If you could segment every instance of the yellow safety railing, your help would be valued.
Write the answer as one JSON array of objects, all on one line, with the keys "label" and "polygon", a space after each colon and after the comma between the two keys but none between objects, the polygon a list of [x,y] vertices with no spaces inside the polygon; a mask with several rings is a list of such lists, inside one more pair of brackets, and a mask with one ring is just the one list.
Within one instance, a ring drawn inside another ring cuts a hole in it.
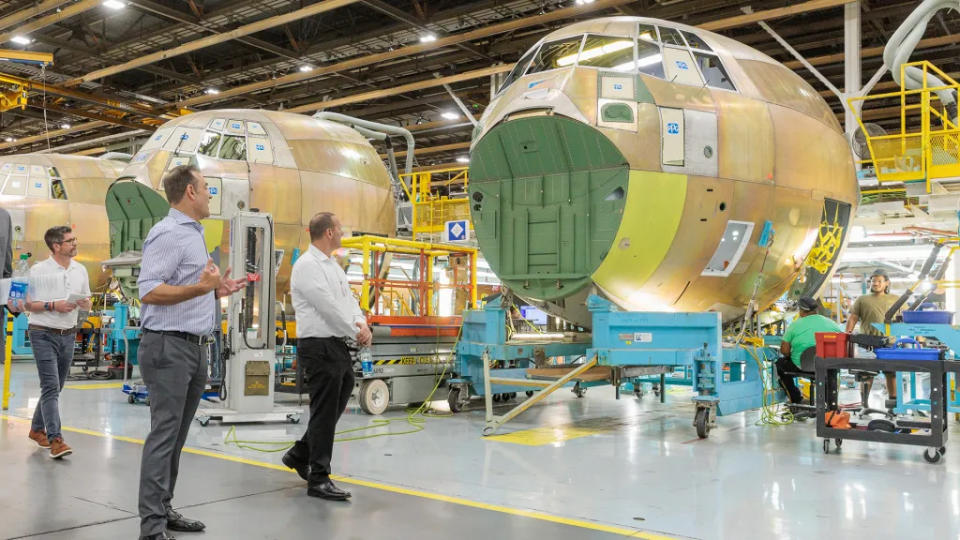
[{"label": "yellow safety railing", "polygon": [[[412,203],[413,239],[420,239],[424,236],[442,232],[446,221],[470,219],[469,201],[466,191],[468,183],[468,167],[457,167],[404,174],[400,177],[408,198]],[[463,183],[463,192],[459,195],[449,195],[450,187]]]},{"label": "yellow safety railing", "polygon": [[[898,91],[862,97],[848,97],[848,104],[855,110],[862,103],[861,116],[857,120],[864,135],[872,158],[864,163],[872,163],[878,182],[925,182],[929,194],[931,179],[960,176],[960,131],[954,118],[948,118],[937,92],[945,91],[958,92],[960,84],[928,61],[918,61],[901,65],[901,81],[905,80],[904,76],[907,67],[916,67],[923,72],[923,87],[911,91],[902,85]],[[898,133],[870,136],[861,118],[869,105],[879,105],[882,100],[900,100],[900,127]],[[928,74],[939,78],[946,83],[942,86],[928,86]]]},{"label": "yellow safety railing", "polygon": [[[434,316],[432,297],[439,288],[455,289],[460,288],[469,289],[469,309],[477,309],[477,249],[469,246],[424,242],[367,235],[342,239],[343,248],[360,250],[362,254],[361,267],[363,278],[360,293],[360,305],[365,312],[371,309],[371,292],[379,293],[388,290],[409,290],[418,291],[424,300],[419,315],[424,316]],[[446,285],[441,285],[434,280],[434,266],[440,256],[448,259],[453,256],[469,256],[469,276],[466,284],[462,285],[456,282]],[[382,264],[384,254],[396,254],[419,259],[420,274],[405,280],[390,279],[388,275],[378,275],[377,264]],[[375,255],[379,257],[379,263]]]}]

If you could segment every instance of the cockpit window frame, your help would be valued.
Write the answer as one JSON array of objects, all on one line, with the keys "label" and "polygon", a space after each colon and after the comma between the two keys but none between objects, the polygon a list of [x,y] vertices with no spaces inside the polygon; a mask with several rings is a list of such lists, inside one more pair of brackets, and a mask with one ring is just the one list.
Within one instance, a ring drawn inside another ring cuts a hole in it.
[{"label": "cockpit window frame", "polygon": [[539,53],[546,47],[552,44],[567,41],[573,41],[573,36],[569,36],[543,42],[538,48],[536,52],[531,58],[524,71],[524,75],[536,73],[538,74],[551,72],[560,69],[574,68],[578,67],[579,56],[582,51],[586,36],[586,32],[579,35],[580,43],[575,53],[576,57],[573,63],[567,66],[560,66],[535,72],[530,72],[533,62]]},{"label": "cockpit window frame", "polygon": [[[637,37],[619,36],[601,33],[591,33],[589,32],[584,34],[584,38],[577,56],[575,66],[622,74],[631,74],[636,71],[637,53]],[[605,67],[586,65],[581,65],[581,58],[586,48],[587,41],[591,36],[595,37],[625,40],[632,39],[632,63],[635,65],[631,71],[619,71],[612,67]]]},{"label": "cockpit window frame", "polygon": [[[738,86],[720,55],[702,38],[693,32],[666,25],[638,22],[633,25],[632,36],[622,36],[601,32],[585,32],[580,35],[580,45],[576,53],[577,57],[573,64],[534,72],[538,74],[547,73],[560,69],[582,67],[599,71],[613,72],[625,75],[643,75],[667,81],[666,56],[663,49],[669,48],[686,51],[690,56],[696,66],[696,71],[705,87],[716,90],[740,93]],[[633,38],[633,56],[634,68],[629,71],[617,71],[611,67],[584,66],[579,62],[589,36],[626,39]],[[533,62],[544,47],[558,42],[571,40],[574,36],[571,35],[537,43],[519,59],[514,69],[509,72],[506,78],[497,91],[496,97],[500,96],[518,80],[529,74]],[[654,44],[660,48],[660,71],[652,70],[643,70],[637,64],[639,58],[640,26],[653,29],[656,35],[656,42],[644,40],[645,43]],[[698,56],[708,56],[714,58],[719,64],[732,88],[710,85],[699,64]],[[662,33],[664,29],[674,32],[680,37],[683,45],[664,42]],[[685,34],[692,35],[703,42],[709,49],[691,46]]]}]

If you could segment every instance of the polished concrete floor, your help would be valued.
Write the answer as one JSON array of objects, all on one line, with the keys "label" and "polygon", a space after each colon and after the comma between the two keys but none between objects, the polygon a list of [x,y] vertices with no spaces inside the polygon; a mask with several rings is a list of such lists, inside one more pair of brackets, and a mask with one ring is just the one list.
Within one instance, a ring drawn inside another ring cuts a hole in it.
[{"label": "polished concrete floor", "polygon": [[[951,440],[944,460],[935,466],[924,462],[917,447],[846,441],[840,453],[824,454],[811,422],[782,426],[756,426],[757,412],[725,416],[707,440],[698,440],[691,425],[693,411],[686,392],[670,390],[664,405],[652,398],[615,400],[610,388],[593,388],[583,400],[561,391],[507,425],[501,437],[482,439],[483,413],[479,404],[454,416],[427,418],[419,432],[339,442],[335,447],[334,466],[340,485],[355,492],[351,503],[334,503],[305,497],[303,481],[280,466],[280,453],[265,453],[224,442],[230,427],[213,423],[191,429],[175,503],[185,514],[208,522],[206,534],[179,533],[181,538],[297,538],[311,536],[330,538],[613,538],[857,538],[960,538],[960,451]],[[51,461],[26,438],[28,418],[39,393],[35,369],[28,362],[13,365],[11,405],[0,425],[0,538],[133,538],[137,535],[136,490],[140,445],[150,423],[146,405],[129,405],[116,384],[70,382],[61,399],[65,438],[77,451],[62,462]],[[280,442],[300,437],[304,424],[239,425],[234,435],[243,441]],[[398,419],[387,426],[344,436],[351,437],[413,430],[402,409],[392,409],[384,416]],[[372,419],[352,405],[338,426],[343,430],[370,425]],[[960,440],[960,430],[951,415],[950,436]]]}]

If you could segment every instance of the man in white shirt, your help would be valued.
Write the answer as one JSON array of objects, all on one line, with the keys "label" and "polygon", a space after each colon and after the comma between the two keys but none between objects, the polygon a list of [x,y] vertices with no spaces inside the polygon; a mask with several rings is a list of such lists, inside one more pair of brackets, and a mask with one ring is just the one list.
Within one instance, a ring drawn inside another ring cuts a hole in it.
[{"label": "man in white shirt", "polygon": [[283,457],[282,461],[308,482],[308,495],[333,500],[346,500],[352,494],[336,487],[330,479],[332,450],[336,424],[345,408],[354,386],[354,377],[350,353],[344,339],[353,338],[362,346],[370,346],[372,335],[357,301],[352,294],[344,271],[331,256],[341,245],[342,232],[340,220],[333,213],[323,212],[313,217],[309,225],[311,244],[307,252],[300,256],[293,267],[290,281],[293,306],[296,312],[297,336],[297,358],[304,371],[310,398],[310,416],[306,433]]},{"label": "man in white shirt", "polygon": [[[33,265],[30,270],[31,289],[25,302],[19,300],[16,310],[28,312],[30,340],[40,379],[41,393],[33,418],[29,438],[42,448],[49,448],[51,458],[58,459],[72,453],[72,449],[63,442],[59,411],[59,396],[69,372],[73,357],[80,309],[87,310],[91,308],[89,281],[86,268],[72,259],[77,255],[77,239],[70,227],[58,226],[46,231],[44,239],[52,254],[49,258]],[[53,298],[65,294],[69,297],[83,296],[73,302],[65,298]],[[41,290],[43,284],[50,284],[51,290]]]}]

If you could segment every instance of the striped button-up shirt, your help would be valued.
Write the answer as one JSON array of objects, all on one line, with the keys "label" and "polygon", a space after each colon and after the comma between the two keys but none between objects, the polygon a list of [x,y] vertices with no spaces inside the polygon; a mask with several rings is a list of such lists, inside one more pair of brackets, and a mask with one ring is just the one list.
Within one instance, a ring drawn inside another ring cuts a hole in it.
[{"label": "striped button-up shirt", "polygon": [[[144,243],[141,268],[138,280],[140,300],[161,284],[180,286],[194,285],[198,282],[209,257],[204,241],[203,228],[200,223],[172,207],[167,216],[151,228]],[[217,325],[218,313],[214,291],[173,305],[144,304],[141,311],[142,327],[157,331],[178,331],[198,335],[209,335]]]}]

